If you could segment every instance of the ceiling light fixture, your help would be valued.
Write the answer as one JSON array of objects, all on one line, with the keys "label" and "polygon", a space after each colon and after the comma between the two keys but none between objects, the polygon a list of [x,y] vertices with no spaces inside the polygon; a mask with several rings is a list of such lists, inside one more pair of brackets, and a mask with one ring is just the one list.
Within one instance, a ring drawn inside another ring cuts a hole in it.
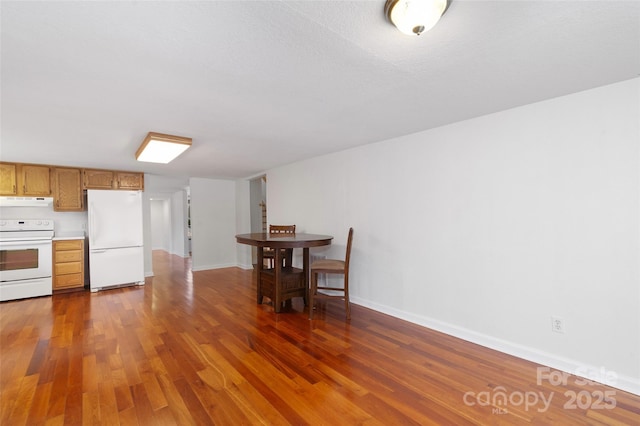
[{"label": "ceiling light fixture", "polygon": [[385,7],[385,14],[391,23],[392,23],[403,33],[409,35],[419,35],[423,32],[427,31],[434,27],[444,13],[447,7],[447,0],[387,0]]},{"label": "ceiling light fixture", "polygon": [[151,132],[149,132],[135,154],[138,161],[160,163],[167,164],[177,157],[192,145],[192,139],[189,138]]}]

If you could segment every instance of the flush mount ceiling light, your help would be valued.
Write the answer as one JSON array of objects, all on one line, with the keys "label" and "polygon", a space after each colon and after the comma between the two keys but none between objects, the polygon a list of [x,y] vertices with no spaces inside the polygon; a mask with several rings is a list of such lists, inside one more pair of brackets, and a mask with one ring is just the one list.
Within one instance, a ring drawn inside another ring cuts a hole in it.
[{"label": "flush mount ceiling light", "polygon": [[418,35],[434,27],[447,8],[447,0],[387,0],[385,7],[385,14],[391,23],[392,23],[403,33],[409,35]]},{"label": "flush mount ceiling light", "polygon": [[191,146],[192,142],[191,138],[182,137],[157,133],[153,132],[149,132],[136,153],[136,159],[140,161],[166,164],[170,162]]}]

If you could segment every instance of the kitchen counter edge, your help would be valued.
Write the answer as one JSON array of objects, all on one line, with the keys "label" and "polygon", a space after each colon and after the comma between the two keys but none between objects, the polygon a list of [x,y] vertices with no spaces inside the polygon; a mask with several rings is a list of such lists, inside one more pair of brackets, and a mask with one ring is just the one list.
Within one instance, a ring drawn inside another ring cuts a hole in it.
[{"label": "kitchen counter edge", "polygon": [[71,232],[69,233],[56,233],[54,237],[53,236],[53,241],[66,240],[83,240],[86,238],[84,234],[80,232],[76,233]]}]

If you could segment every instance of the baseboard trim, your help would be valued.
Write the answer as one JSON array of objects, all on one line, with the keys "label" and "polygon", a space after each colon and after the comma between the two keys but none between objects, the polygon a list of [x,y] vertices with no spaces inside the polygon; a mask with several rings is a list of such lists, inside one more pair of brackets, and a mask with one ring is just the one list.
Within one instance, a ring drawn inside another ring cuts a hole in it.
[{"label": "baseboard trim", "polygon": [[229,263],[231,264],[226,264],[208,265],[204,265],[196,267],[192,267],[192,271],[194,272],[208,270],[219,269],[233,267],[237,267],[237,264],[233,263]]},{"label": "baseboard trim", "polygon": [[236,266],[244,270],[249,270],[254,269],[253,265],[251,264],[248,265],[244,264],[237,264]]}]

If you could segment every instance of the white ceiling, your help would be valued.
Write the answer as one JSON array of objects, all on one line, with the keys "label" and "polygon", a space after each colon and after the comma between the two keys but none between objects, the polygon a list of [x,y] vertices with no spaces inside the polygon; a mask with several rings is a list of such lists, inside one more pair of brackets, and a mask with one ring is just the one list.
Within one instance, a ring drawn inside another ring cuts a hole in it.
[{"label": "white ceiling", "polygon": [[[384,19],[384,1],[312,1],[36,2],[1,1],[1,135],[0,155],[2,160],[143,171],[157,175],[232,178],[252,176],[270,168],[314,156],[400,136],[478,116],[640,76],[640,1],[453,1],[439,24],[431,31],[413,39],[400,33]],[[135,162],[134,153],[148,131],[193,137],[193,147],[168,166]]]}]

